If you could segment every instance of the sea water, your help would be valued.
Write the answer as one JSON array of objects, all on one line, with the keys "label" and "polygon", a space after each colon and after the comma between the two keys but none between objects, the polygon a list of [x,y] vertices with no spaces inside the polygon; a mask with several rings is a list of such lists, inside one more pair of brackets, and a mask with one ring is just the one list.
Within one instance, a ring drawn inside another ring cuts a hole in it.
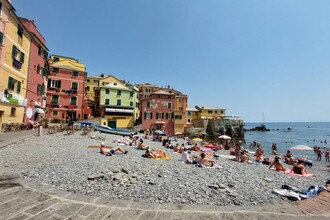
[{"label": "sea water", "polygon": [[[288,122],[284,123],[265,123],[266,127],[271,130],[265,132],[257,131],[249,131],[245,132],[245,140],[244,147],[249,148],[250,144],[255,140],[262,145],[266,155],[271,155],[272,149],[272,143],[276,143],[277,145],[278,154],[285,154],[292,147],[296,145],[305,145],[311,147],[318,146],[316,147],[321,147],[322,152],[324,152],[324,147],[330,148],[330,122],[293,122],[291,123]],[[295,157],[301,157],[306,156],[311,159],[315,161],[315,156],[314,151],[303,151],[291,150],[291,151]],[[246,123],[245,128],[250,129],[260,125],[260,123]],[[322,160],[324,160],[324,153],[322,156]]]}]

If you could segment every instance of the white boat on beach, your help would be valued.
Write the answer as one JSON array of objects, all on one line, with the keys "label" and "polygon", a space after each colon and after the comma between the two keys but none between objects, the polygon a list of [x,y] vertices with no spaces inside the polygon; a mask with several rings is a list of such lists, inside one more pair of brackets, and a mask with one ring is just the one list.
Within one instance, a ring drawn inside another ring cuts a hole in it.
[{"label": "white boat on beach", "polygon": [[121,129],[117,129],[106,126],[104,126],[93,124],[93,128],[94,126],[95,130],[97,130],[101,132],[112,134],[126,136],[131,136],[129,135],[134,134],[134,131],[132,130]]}]

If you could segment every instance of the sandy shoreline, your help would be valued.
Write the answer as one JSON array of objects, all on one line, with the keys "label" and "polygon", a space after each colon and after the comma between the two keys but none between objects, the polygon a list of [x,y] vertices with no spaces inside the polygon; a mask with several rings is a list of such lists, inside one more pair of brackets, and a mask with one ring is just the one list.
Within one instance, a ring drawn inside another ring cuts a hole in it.
[{"label": "sandy shoreline", "polygon": [[[171,156],[171,160],[154,160],[141,157],[144,151],[137,150],[134,146],[121,146],[130,152],[126,155],[116,155],[109,157],[98,154],[98,150],[88,148],[89,145],[98,145],[102,142],[114,146],[112,140],[120,137],[113,135],[105,134],[105,140],[93,139],[88,136],[82,136],[80,131],[72,135],[61,133],[28,139],[0,150],[1,165],[25,178],[34,182],[50,185],[67,191],[89,195],[105,196],[110,198],[129,199],[137,201],[182,204],[237,205],[257,205],[277,202],[284,200],[270,192],[274,188],[280,189],[283,184],[287,184],[301,188],[307,188],[312,185],[323,185],[328,176],[329,170],[324,162],[313,161],[313,166],[309,171],[317,176],[305,178],[268,170],[268,165],[248,165],[232,161],[226,158],[228,151],[217,152],[225,157],[219,157],[217,163],[224,168],[216,169],[201,168],[185,164],[179,160],[182,156],[170,150],[166,150],[167,155]],[[154,149],[162,148],[161,143],[144,140],[145,144],[150,146]],[[86,180],[89,176],[102,174],[106,176],[97,180]],[[92,136],[97,138],[104,135],[93,131]]]}]

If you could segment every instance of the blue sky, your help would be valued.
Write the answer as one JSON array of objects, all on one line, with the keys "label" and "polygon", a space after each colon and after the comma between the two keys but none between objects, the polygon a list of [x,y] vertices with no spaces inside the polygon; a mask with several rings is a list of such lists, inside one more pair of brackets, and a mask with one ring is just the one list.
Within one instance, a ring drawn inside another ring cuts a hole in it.
[{"label": "blue sky", "polygon": [[260,122],[264,113],[266,122],[323,121],[330,121],[330,1],[324,0],[311,1],[301,0],[292,1],[282,0],[227,0],[118,0],[96,1],[74,0],[11,0],[18,15],[35,21],[36,26],[46,39],[50,53],[73,57],[86,64],[88,75],[110,74],[133,83],[151,83],[160,86],[168,85],[188,95],[189,108],[198,105],[211,105],[227,109],[227,114],[236,114],[248,122]]}]

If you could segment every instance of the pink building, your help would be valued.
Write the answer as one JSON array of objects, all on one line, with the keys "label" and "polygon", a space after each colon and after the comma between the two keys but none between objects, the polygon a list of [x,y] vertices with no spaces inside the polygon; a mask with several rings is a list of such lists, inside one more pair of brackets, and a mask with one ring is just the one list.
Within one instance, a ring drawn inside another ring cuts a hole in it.
[{"label": "pink building", "polygon": [[[20,20],[32,36],[29,58],[29,65],[27,85],[27,95],[28,103],[25,109],[31,108],[33,113],[32,118],[34,120],[40,120],[40,116],[44,114],[46,104],[46,100],[47,80],[49,70],[47,61],[48,53],[48,49],[46,46],[46,41],[37,29],[33,21],[31,21],[25,18],[20,18]],[[25,114],[24,120],[26,123],[29,119]]]},{"label": "pink building", "polygon": [[46,117],[52,119],[59,121],[64,121],[67,115],[74,120],[79,120],[84,119],[85,92],[86,70],[84,65],[77,60],[73,58],[56,55],[51,55],[50,60],[49,58],[50,73],[47,86],[48,88],[47,92],[46,113]]},{"label": "pink building", "polygon": [[168,89],[162,88],[151,92],[150,96],[140,99],[141,106],[142,122],[142,129],[156,130],[161,130],[168,134],[174,134],[177,132],[183,133],[185,124],[186,114],[185,110],[187,106],[187,96],[173,89]]}]

